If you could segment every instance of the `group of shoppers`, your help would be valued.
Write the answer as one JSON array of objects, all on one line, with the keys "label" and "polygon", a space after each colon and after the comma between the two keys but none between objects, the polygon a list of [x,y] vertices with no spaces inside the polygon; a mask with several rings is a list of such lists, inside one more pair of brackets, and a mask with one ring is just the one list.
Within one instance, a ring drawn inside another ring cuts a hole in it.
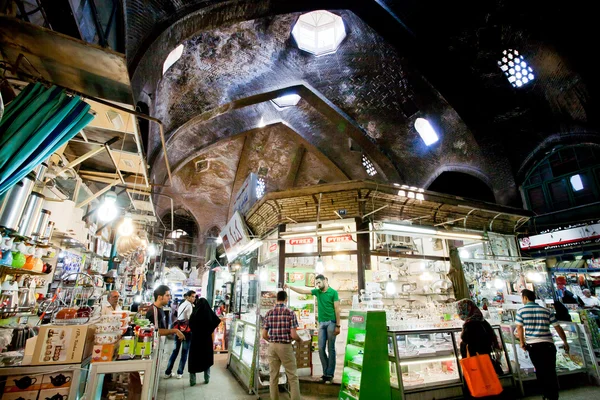
[{"label": "group of shoppers", "polygon": [[[536,303],[534,292],[526,289],[521,292],[524,306],[517,311],[516,315],[517,337],[521,347],[529,356],[535,368],[536,377],[542,388],[543,400],[556,400],[560,397],[556,370],[556,357],[557,351],[550,329],[551,325],[556,331],[563,342],[563,348],[565,352],[569,353],[569,347],[566,336],[555,314],[550,310]],[[460,352],[463,358],[469,355],[482,354],[488,354],[498,375],[502,375],[501,361],[501,348],[497,337],[489,323],[484,319],[482,313],[472,300],[467,299],[457,302],[458,315],[464,322],[461,338]],[[501,394],[498,398],[505,398]]]},{"label": "group of shoppers", "polygon": [[185,293],[183,302],[178,308],[177,320],[172,329],[168,327],[163,309],[171,299],[171,295],[169,287],[165,285],[161,285],[154,290],[154,302],[152,306],[147,312],[146,316],[154,325],[158,327],[158,331],[161,336],[176,335],[176,345],[170,357],[164,377],[168,379],[173,376],[172,371],[180,349],[182,350],[176,376],[178,380],[182,378],[186,362],[189,354],[188,370],[191,387],[196,385],[196,373],[204,372],[204,383],[208,385],[210,378],[210,367],[214,364],[213,341],[213,332],[221,322],[219,318],[214,312],[205,298],[196,297],[196,292],[191,290]]}]

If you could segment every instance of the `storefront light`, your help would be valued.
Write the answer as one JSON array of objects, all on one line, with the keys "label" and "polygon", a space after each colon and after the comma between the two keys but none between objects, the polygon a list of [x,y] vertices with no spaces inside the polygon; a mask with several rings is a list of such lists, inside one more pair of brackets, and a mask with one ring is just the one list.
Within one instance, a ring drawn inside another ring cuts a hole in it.
[{"label": "storefront light", "polygon": [[136,295],[134,298],[134,302],[137,303],[141,303],[142,301],[142,296],[140,295]]},{"label": "storefront light", "polygon": [[317,258],[315,265],[315,272],[319,274],[324,272],[324,264],[321,256],[319,255]]},{"label": "storefront light", "polygon": [[132,235],[134,231],[134,227],[132,219],[130,215],[126,215],[123,220],[118,229],[118,231],[119,235],[124,236],[130,236]]},{"label": "storefront light", "polygon": [[538,272],[533,271],[526,274],[529,281],[537,283],[539,283],[543,281],[543,277],[542,274]]},{"label": "storefront light", "polygon": [[468,259],[470,258],[470,254],[467,250],[463,249],[461,249],[459,253],[461,259]]},{"label": "storefront light", "polygon": [[263,268],[260,273],[259,277],[261,282],[266,282],[268,278],[268,273],[267,268]]},{"label": "storefront light", "polygon": [[387,295],[394,295],[396,292],[396,288],[395,284],[392,280],[391,274],[390,273],[388,282],[386,284],[385,290]]},{"label": "storefront light", "polygon": [[494,279],[494,287],[497,289],[502,289],[504,286],[504,281],[498,278]]},{"label": "storefront light", "polygon": [[157,252],[156,245],[152,243],[150,243],[147,248],[147,254],[152,257],[153,256],[155,256]]},{"label": "storefront light", "polygon": [[109,190],[104,196],[104,200],[101,206],[98,208],[97,213],[98,218],[103,222],[109,222],[115,219],[118,213],[118,210],[116,205],[116,201],[117,197],[115,193]]},{"label": "storefront light", "polygon": [[218,244],[222,244],[223,242],[222,238],[219,236],[217,236],[215,240],[216,243]]}]

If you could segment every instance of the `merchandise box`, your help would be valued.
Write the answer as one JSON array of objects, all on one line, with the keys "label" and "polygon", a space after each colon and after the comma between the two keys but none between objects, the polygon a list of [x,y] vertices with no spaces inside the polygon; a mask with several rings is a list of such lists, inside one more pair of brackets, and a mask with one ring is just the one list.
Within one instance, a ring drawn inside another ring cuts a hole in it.
[{"label": "merchandise box", "polygon": [[39,391],[36,390],[32,391],[25,391],[8,393],[4,393],[0,396],[1,400],[16,400],[20,399],[27,400],[37,400],[39,392]]},{"label": "merchandise box", "polygon": [[68,400],[70,388],[63,388],[61,389],[52,389],[40,390],[38,400]]},{"label": "merchandise box", "polygon": [[42,382],[41,390],[47,389],[51,389],[68,388],[71,386],[73,377],[73,371],[63,371],[61,372],[47,374],[43,375]]},{"label": "merchandise box", "polygon": [[5,385],[4,389],[4,393],[10,393],[28,391],[37,391],[41,389],[42,379],[42,375],[17,375],[15,376],[7,376]]},{"label": "merchandise box", "polygon": [[128,338],[122,338],[119,343],[118,354],[118,360],[126,360],[131,359],[135,357],[135,340],[132,336]]},{"label": "merchandise box", "polygon": [[95,329],[95,325],[92,324],[88,325],[53,325],[41,326],[37,337],[28,340],[28,346],[30,340],[35,339],[35,345],[31,360],[31,365],[66,364],[80,363],[86,358],[91,356],[93,345]]},{"label": "merchandise box", "polygon": [[113,361],[116,348],[116,344],[105,344],[101,345],[94,345],[92,352],[92,362],[106,362]]}]

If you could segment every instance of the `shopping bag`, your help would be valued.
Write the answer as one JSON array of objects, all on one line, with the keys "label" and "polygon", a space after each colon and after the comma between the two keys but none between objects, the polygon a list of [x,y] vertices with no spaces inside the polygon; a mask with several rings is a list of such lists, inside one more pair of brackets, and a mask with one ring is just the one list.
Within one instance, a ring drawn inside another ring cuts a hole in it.
[{"label": "shopping bag", "polygon": [[489,354],[470,356],[467,349],[467,357],[460,360],[464,378],[472,397],[480,397],[499,395],[503,389],[490,358]]}]

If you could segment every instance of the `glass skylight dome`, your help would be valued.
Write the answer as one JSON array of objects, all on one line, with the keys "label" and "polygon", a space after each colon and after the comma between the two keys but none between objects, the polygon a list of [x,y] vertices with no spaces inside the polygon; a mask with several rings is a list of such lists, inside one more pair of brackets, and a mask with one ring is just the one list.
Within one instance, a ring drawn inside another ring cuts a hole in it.
[{"label": "glass skylight dome", "polygon": [[292,31],[292,35],[296,41],[299,48],[312,54],[319,56],[334,53],[346,36],[345,26],[341,17],[324,10],[318,10],[301,15],[295,25]]},{"label": "glass skylight dome", "polygon": [[520,87],[534,80],[533,70],[527,63],[522,55],[521,56],[517,50],[509,49],[503,51],[502,56],[503,55],[502,59],[498,63],[499,67],[504,73],[513,87]]},{"label": "glass skylight dome", "polygon": [[180,44],[180,45],[170,52],[163,64],[163,76],[167,70],[182,56],[184,48],[184,44]]}]

